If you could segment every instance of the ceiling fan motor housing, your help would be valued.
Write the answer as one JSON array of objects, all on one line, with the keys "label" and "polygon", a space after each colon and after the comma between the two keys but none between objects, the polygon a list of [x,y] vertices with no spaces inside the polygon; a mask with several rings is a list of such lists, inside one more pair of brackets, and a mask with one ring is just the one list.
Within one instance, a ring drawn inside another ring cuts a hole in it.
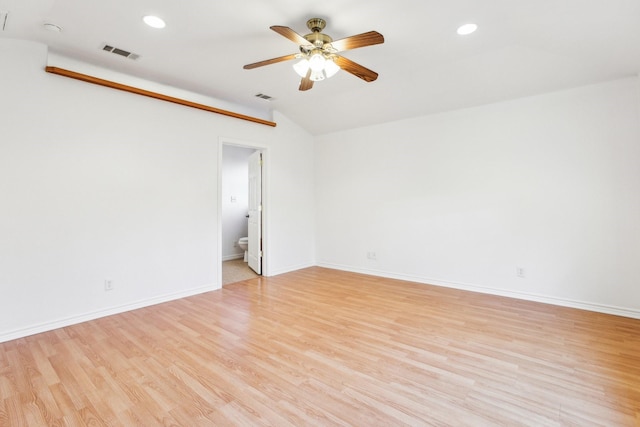
[{"label": "ceiling fan motor housing", "polygon": [[333,41],[331,37],[320,32],[326,27],[326,23],[323,19],[319,18],[313,18],[307,21],[307,26],[312,32],[303,37],[312,44],[316,48],[322,48]]},{"label": "ceiling fan motor housing", "polygon": [[327,35],[322,33],[315,32],[308,34],[303,37],[312,44],[315,48],[321,48],[326,45],[331,43],[333,41],[332,38]]}]

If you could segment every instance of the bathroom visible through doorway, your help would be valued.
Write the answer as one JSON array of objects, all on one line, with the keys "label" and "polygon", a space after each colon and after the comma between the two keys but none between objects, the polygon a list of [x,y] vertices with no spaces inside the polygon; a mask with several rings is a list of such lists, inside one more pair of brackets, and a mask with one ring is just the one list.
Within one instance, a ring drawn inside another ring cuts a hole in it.
[{"label": "bathroom visible through doorway", "polygon": [[[227,261],[233,261],[234,270],[246,268],[248,274],[234,274],[235,277],[255,277],[255,274],[265,274],[264,249],[264,189],[263,171],[265,162],[263,158],[265,149],[254,145],[246,145],[236,142],[223,141],[220,148],[219,193],[219,208],[220,252],[219,260],[221,284],[229,284],[229,274],[225,274],[224,268],[230,269],[232,264]],[[243,267],[242,260],[246,261]]]}]

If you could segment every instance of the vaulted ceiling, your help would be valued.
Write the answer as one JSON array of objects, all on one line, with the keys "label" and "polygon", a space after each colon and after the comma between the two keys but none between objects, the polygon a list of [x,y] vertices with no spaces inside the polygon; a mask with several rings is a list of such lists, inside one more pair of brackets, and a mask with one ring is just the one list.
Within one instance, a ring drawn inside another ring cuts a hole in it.
[{"label": "vaulted ceiling", "polygon": [[[278,110],[314,135],[410,117],[474,106],[635,75],[640,72],[640,0],[365,0],[326,0],[320,3],[303,0],[243,0],[238,2],[205,0],[0,0],[0,11],[9,12],[0,26],[0,37],[32,40],[48,44],[50,52],[259,110]],[[299,80],[290,61],[244,71],[245,64],[298,52],[297,45],[268,28],[273,25],[287,26],[303,35],[307,33],[306,20],[318,16],[328,21],[324,32],[337,39],[373,30],[384,34],[385,43],[344,52],[344,56],[380,73],[376,81],[367,83],[344,71],[304,92],[298,90]],[[136,61],[102,51],[105,43],[140,55]],[[167,26],[161,30],[151,28],[142,23],[142,16],[152,14],[165,19]],[[478,25],[478,31],[465,37],[456,34],[457,27],[470,21]],[[61,32],[48,31],[43,25],[50,22],[62,28]],[[259,92],[274,97],[270,102],[255,97]]]}]

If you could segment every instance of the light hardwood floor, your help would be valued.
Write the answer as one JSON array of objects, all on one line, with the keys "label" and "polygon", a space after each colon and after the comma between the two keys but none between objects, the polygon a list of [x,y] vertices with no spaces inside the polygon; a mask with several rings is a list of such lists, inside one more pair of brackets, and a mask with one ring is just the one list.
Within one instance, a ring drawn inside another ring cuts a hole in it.
[{"label": "light hardwood floor", "polygon": [[311,268],[270,278],[263,277],[229,285],[220,290],[0,344],[0,425],[21,426],[59,425],[162,426],[335,426],[520,426],[640,426],[640,320],[318,268]]}]

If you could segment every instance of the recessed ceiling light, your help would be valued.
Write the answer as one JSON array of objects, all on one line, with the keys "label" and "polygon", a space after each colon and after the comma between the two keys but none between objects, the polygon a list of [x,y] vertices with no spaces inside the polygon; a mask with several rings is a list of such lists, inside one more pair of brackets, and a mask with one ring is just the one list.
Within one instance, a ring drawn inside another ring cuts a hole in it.
[{"label": "recessed ceiling light", "polygon": [[143,21],[149,26],[151,27],[160,29],[165,27],[166,26],[165,21],[160,18],[156,16],[150,15],[148,15],[143,17]]},{"label": "recessed ceiling light", "polygon": [[51,23],[46,23],[42,26],[46,29],[53,32],[61,32],[62,30],[63,29],[59,26]]},{"label": "recessed ceiling light", "polygon": [[457,29],[457,33],[460,35],[467,35],[472,33],[476,31],[478,27],[476,24],[470,23],[469,24],[465,24],[461,26]]}]

